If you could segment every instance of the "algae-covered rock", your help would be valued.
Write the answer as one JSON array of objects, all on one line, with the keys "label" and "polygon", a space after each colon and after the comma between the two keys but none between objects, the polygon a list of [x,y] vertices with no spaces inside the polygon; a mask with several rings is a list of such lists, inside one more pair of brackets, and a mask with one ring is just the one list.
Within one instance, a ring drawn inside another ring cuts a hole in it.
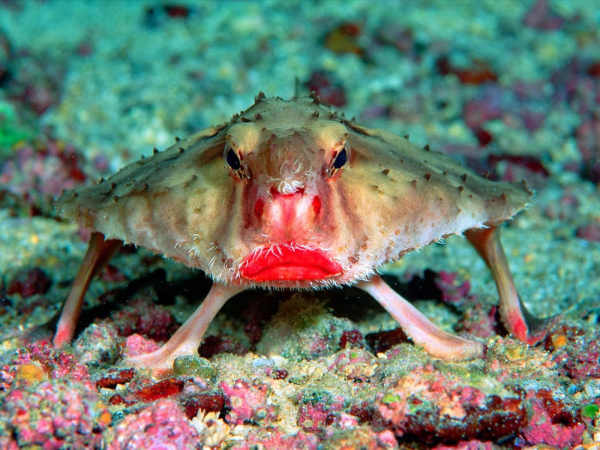
[{"label": "algae-covered rock", "polygon": [[118,336],[116,328],[110,324],[104,323],[92,324],[84,330],[74,343],[73,348],[80,361],[92,367],[114,364],[119,357],[118,344],[122,339]]},{"label": "algae-covered rock", "polygon": [[212,380],[216,374],[216,369],[207,359],[192,355],[184,355],[176,358],[174,362],[174,371],[176,375],[196,376],[208,380]]},{"label": "algae-covered rock", "polygon": [[292,360],[312,359],[333,354],[340,348],[340,340],[344,332],[356,330],[356,326],[350,321],[346,319],[334,317],[325,306],[326,302],[315,298],[312,294],[304,293],[296,293],[281,304],[278,312],[273,316],[257,346],[257,352],[265,354],[277,354]]}]

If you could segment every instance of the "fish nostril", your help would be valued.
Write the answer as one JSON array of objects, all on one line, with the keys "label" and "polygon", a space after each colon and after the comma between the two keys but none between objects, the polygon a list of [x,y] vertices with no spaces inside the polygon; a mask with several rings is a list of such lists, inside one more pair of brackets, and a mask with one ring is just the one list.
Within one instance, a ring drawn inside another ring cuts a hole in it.
[{"label": "fish nostril", "polygon": [[270,194],[274,197],[281,197],[290,198],[296,195],[303,195],[305,191],[304,187],[299,188],[294,191],[294,192],[287,194],[282,193],[274,186],[273,185],[270,189]]},{"label": "fish nostril", "polygon": [[321,209],[321,201],[318,195],[313,198],[312,205],[312,207],[315,214],[315,215],[319,215],[319,213]]},{"label": "fish nostril", "polygon": [[260,197],[255,203],[254,207],[254,211],[255,215],[259,218],[261,218],[262,215],[264,210],[264,202]]}]

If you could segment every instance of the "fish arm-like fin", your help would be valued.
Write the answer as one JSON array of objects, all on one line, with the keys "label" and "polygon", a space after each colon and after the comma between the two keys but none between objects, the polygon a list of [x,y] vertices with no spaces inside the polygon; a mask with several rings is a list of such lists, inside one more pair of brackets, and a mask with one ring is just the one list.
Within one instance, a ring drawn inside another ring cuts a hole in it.
[{"label": "fish arm-like fin", "polygon": [[501,244],[499,228],[494,225],[487,228],[471,229],[466,231],[465,236],[481,256],[490,270],[496,284],[499,296],[499,310],[504,325],[509,332],[522,342],[533,345],[544,339],[547,333],[547,326],[548,320],[537,318],[527,310],[520,298],[510,271],[506,257]]},{"label": "fish arm-like fin", "polygon": [[68,343],[73,339],[78,319],[80,315],[85,294],[93,277],[105,266],[114,254],[122,245],[122,241],[110,239],[106,240],[103,234],[96,232],[91,235],[88,248],[64,305],[59,319],[57,325],[55,335],[53,339],[53,344],[55,348],[59,348]]},{"label": "fish arm-like fin", "polygon": [[357,287],[367,292],[377,300],[399,323],[408,336],[417,344],[421,346],[432,356],[449,360],[464,360],[482,357],[484,346],[480,343],[449,334],[435,325],[411,304],[396,292],[379,276],[375,276],[370,280],[359,283]]},{"label": "fish arm-like fin", "polygon": [[179,356],[186,355],[197,355],[204,334],[209,325],[222,307],[228,300],[243,290],[243,287],[228,287],[215,281],[208,294],[200,306],[163,346],[159,350],[127,359],[124,363],[151,369],[154,375],[160,376],[172,372],[175,359]]}]

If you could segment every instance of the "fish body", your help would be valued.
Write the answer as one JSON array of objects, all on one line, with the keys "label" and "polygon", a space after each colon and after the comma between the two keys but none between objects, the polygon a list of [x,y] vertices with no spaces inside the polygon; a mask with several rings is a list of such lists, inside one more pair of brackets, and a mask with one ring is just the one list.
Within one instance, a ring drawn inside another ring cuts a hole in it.
[{"label": "fish body", "polygon": [[[526,206],[532,194],[524,184],[489,181],[440,153],[417,147],[407,139],[382,130],[363,127],[338,115],[313,97],[291,99],[266,98],[261,93],[250,108],[234,116],[228,123],[202,131],[149,158],[138,160],[97,185],[66,192],[58,201],[58,212],[94,232],[88,255],[88,269],[80,271],[69,301],[80,304],[89,280],[120,243],[132,243],[204,271],[214,280],[215,298],[223,299],[249,287],[306,289],[356,284],[372,294],[396,317],[411,337],[426,348],[444,346],[429,340],[442,332],[414,309],[392,311],[406,300],[385,287],[376,275],[377,268],[409,252],[453,234],[465,233],[493,270],[499,268],[496,283],[514,287],[506,262],[499,261],[490,253],[502,253],[496,232],[489,233]],[[183,347],[166,345],[161,356],[141,362],[156,366],[193,347],[202,338],[189,333],[203,333],[197,322],[209,322],[207,312],[196,311],[199,318],[183,332]],[[501,309],[506,310],[506,321],[521,322],[521,337],[529,339],[529,329],[515,288],[514,293],[500,294]],[[481,345],[458,337],[450,347],[471,346],[467,351],[430,351],[442,357],[472,357],[481,353]],[[57,336],[77,317],[63,313]],[[55,345],[62,345],[73,336],[64,338],[55,338]],[[428,337],[420,337],[429,325]]]}]

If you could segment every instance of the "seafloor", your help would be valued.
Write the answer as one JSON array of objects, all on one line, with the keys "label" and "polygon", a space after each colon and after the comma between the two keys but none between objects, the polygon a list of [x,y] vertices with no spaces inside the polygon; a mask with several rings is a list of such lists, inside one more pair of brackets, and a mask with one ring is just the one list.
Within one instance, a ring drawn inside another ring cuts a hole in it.
[{"label": "seafloor", "polygon": [[[0,0],[0,335],[0,449],[140,448],[475,449],[521,448],[600,448],[600,198],[600,1],[318,1],[312,2],[58,1]],[[531,205],[503,228],[503,241],[522,300],[537,317],[552,317],[545,340],[532,348],[508,336],[498,318],[496,289],[484,264],[460,236],[423,249],[382,270],[419,309],[443,328],[486,343],[485,358],[457,364],[434,359],[407,341],[392,318],[372,299],[351,289],[305,293],[252,291],[231,301],[212,324],[198,356],[180,362],[173,377],[153,380],[147,372],[121,365],[124,356],[157,347],[173,333],[205,295],[209,283],[201,274],[139,248],[127,247],[116,256],[89,289],[78,336],[71,347],[57,351],[49,347],[52,325],[81,261],[89,233],[56,217],[52,201],[62,190],[92,183],[145,154],[170,146],[174,139],[222,122],[251,104],[258,91],[286,98],[311,91],[361,123],[407,135],[420,146],[426,144],[495,179],[525,180],[538,192]]]}]

